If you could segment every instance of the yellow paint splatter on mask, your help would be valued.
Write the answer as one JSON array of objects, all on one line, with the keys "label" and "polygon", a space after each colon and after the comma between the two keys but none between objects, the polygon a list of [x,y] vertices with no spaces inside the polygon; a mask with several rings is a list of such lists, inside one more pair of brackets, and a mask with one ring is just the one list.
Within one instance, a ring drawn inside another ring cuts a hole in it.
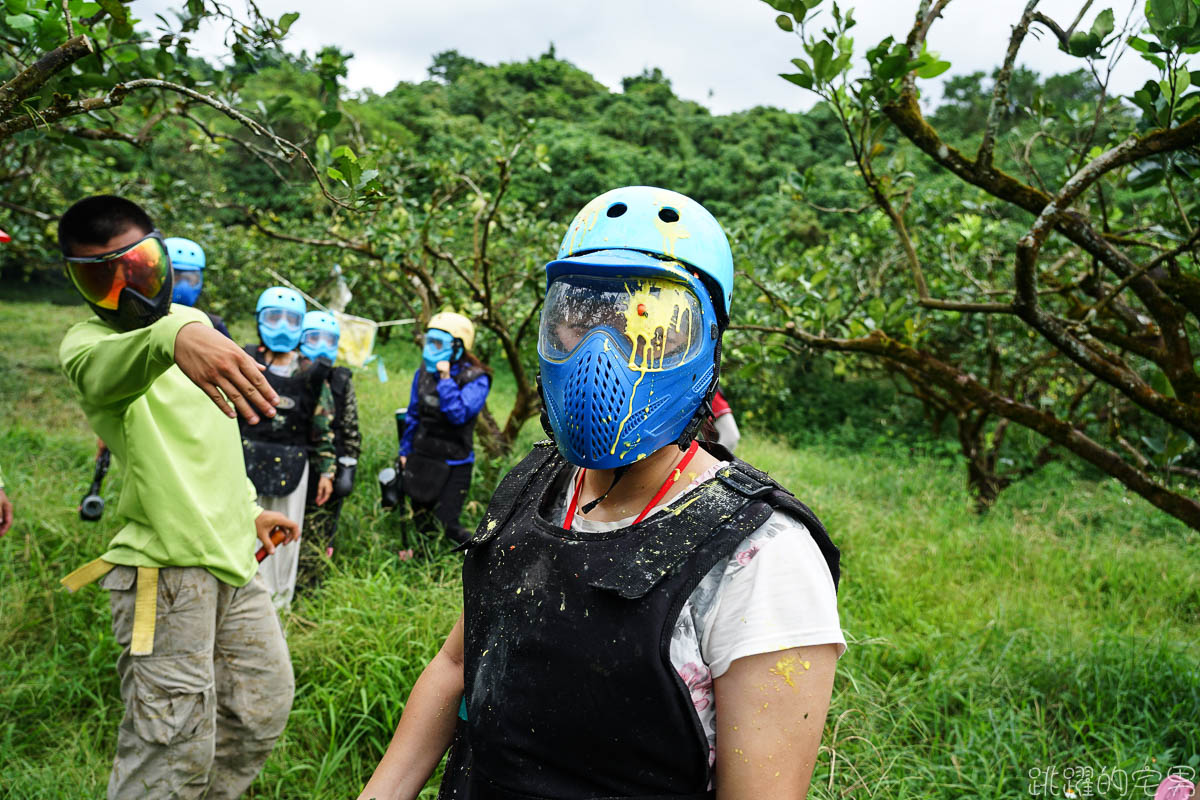
[{"label": "yellow paint splatter on mask", "polygon": [[[699,328],[698,320],[692,319],[694,313],[689,290],[686,285],[669,281],[647,278],[632,279],[625,284],[627,298],[624,313],[625,333],[631,344],[629,368],[640,373],[629,395],[629,408],[618,426],[609,454],[616,454],[625,426],[632,417],[637,390],[648,372],[664,370],[663,363],[667,354],[668,338],[673,330],[686,336],[683,353],[690,352],[692,331]],[[620,455],[623,460],[627,450]]]},{"label": "yellow paint splatter on mask", "polygon": [[802,670],[805,671],[810,670],[811,662],[802,660],[795,656],[788,656],[779,659],[774,667],[770,669],[771,674],[781,677],[788,686],[796,687],[792,677]]}]

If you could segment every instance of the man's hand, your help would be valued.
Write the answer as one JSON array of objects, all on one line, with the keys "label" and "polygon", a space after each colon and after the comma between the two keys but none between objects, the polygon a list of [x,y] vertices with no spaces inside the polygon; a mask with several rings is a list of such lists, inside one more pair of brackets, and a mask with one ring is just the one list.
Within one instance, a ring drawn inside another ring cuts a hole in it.
[{"label": "man's hand", "polygon": [[320,506],[325,504],[333,493],[333,483],[332,478],[322,475],[319,480],[316,496],[316,504]]},{"label": "man's hand", "polygon": [[14,507],[4,491],[0,488],[0,536],[3,536],[12,526],[14,519]]},{"label": "man's hand", "polygon": [[254,408],[269,417],[276,416],[274,406],[279,399],[262,374],[263,368],[232,341],[208,326],[197,323],[184,325],[176,336],[174,352],[175,362],[189,379],[205,392],[223,413],[232,418],[237,417],[229,402],[252,424],[257,424],[259,417]]},{"label": "man's hand", "polygon": [[274,554],[276,548],[270,539],[271,532],[277,527],[285,531],[285,537],[281,544],[286,544],[298,539],[299,535],[299,524],[293,521],[281,513],[273,511],[264,511],[256,518],[255,523],[257,536],[269,555]]},{"label": "man's hand", "polygon": [[441,378],[445,379],[450,377],[450,363],[446,360],[443,360],[436,362],[435,366]]}]

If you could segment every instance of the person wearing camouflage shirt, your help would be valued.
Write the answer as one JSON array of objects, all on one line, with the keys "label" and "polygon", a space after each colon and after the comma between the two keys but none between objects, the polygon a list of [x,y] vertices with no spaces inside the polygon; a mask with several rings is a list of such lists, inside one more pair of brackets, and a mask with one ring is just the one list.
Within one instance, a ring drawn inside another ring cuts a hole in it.
[{"label": "person wearing camouflage shirt", "polygon": [[327,385],[332,393],[334,410],[332,426],[337,463],[333,496],[322,506],[317,504],[318,482],[310,477],[304,523],[305,543],[301,549],[297,583],[298,591],[318,586],[326,563],[334,553],[334,542],[344,498],[352,491],[354,472],[361,453],[362,441],[358,423],[358,409],[351,371],[345,367],[336,366],[331,369]]}]

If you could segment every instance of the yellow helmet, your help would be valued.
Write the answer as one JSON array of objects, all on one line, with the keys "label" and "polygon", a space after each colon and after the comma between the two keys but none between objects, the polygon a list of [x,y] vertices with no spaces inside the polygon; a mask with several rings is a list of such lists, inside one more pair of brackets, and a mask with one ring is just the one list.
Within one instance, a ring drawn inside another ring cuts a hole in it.
[{"label": "yellow helmet", "polygon": [[473,323],[466,317],[460,314],[452,312],[441,312],[431,316],[426,328],[434,328],[445,331],[461,341],[465,350],[470,351],[473,345],[475,331]]}]

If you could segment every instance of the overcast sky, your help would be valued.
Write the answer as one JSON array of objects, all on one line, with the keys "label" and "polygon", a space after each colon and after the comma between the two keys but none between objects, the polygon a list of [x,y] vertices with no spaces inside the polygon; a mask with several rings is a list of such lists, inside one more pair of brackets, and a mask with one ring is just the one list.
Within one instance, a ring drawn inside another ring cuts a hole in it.
[{"label": "overcast sky", "polygon": [[[795,71],[788,59],[801,54],[799,39],[774,26],[775,11],[760,0],[605,0],[401,0],[259,0],[259,7],[272,18],[293,10],[301,13],[287,40],[288,49],[313,51],[332,43],[356,55],[349,65],[348,86],[386,92],[399,81],[421,82],[434,53],[451,49],[489,64],[529,59],[545,52],[552,41],[558,56],[591,73],[597,80],[619,91],[621,78],[639,73],[646,67],[661,67],[679,96],[704,103],[719,114],[765,104],[797,111],[811,106],[814,96],[778,78],[778,73]],[[950,75],[992,69],[1002,61],[1012,25],[1019,19],[1026,0],[954,0],[930,31],[929,46],[952,64]],[[856,56],[889,34],[902,39],[909,29],[918,0],[844,0],[843,5],[856,7]],[[1045,74],[1071,71],[1085,63],[1059,52],[1047,35],[1026,40],[1019,63]],[[1114,73],[1113,90],[1126,94],[1154,75],[1135,53],[1127,53]],[[1067,27],[1080,6],[1080,0],[1043,0],[1038,8]],[[166,0],[138,0],[134,13],[150,22],[154,12],[180,5]],[[196,39],[200,50],[210,55],[221,51],[218,31],[209,28]],[[1131,8],[1127,0],[1114,7],[1119,27]],[[1083,24],[1087,26],[1097,11],[1110,3],[1099,3]]]}]

